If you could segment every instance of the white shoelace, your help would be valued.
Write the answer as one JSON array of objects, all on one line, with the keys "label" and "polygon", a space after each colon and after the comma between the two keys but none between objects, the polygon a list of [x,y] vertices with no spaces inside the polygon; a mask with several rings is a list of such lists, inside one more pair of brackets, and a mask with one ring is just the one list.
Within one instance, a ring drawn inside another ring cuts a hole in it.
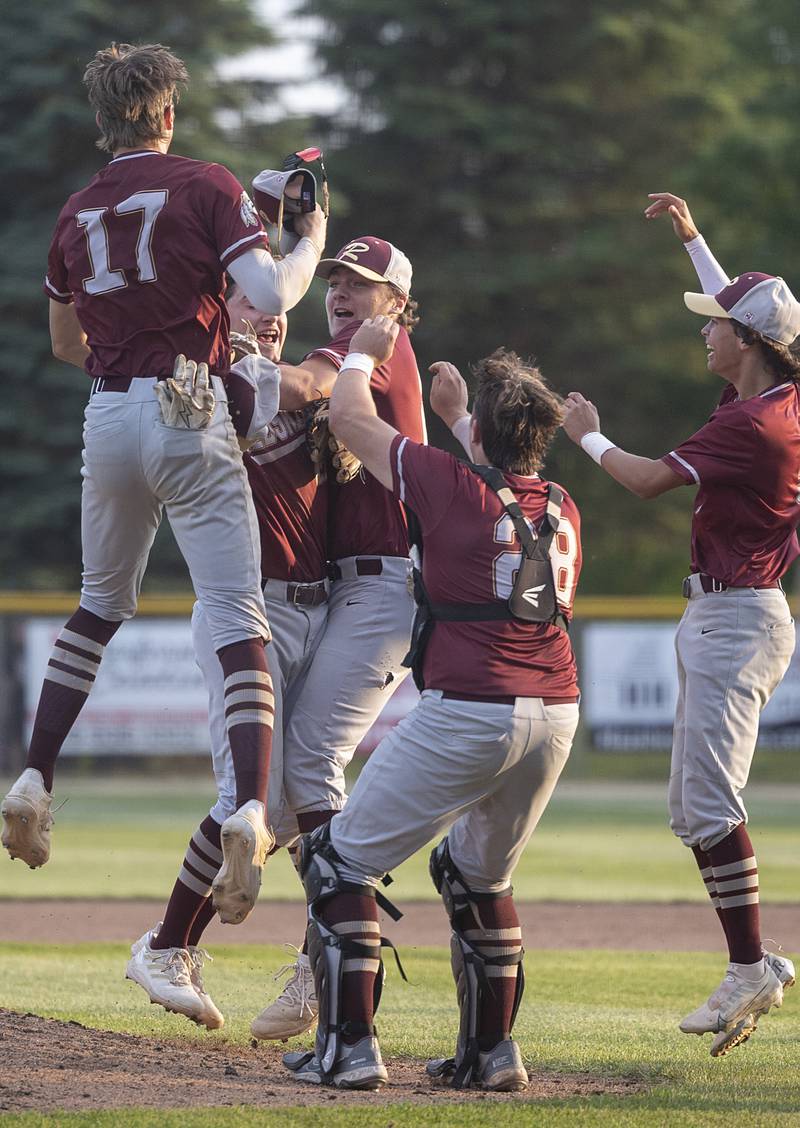
[{"label": "white shoelace", "polygon": [[157,964],[172,985],[182,987],[191,987],[191,973],[185,950],[176,948],[177,949],[165,950],[164,955],[155,956],[153,962]]},{"label": "white shoelace", "polygon": [[213,962],[213,958],[208,951],[198,947],[194,947],[189,952],[190,959],[192,965],[190,973],[192,984],[198,992],[205,993],[202,971],[205,961]]},{"label": "white shoelace", "polygon": [[309,985],[313,988],[313,979],[310,973],[310,969],[303,967],[299,961],[301,953],[299,949],[290,944],[285,944],[286,950],[294,953],[296,957],[294,962],[285,964],[272,976],[275,981],[290,973],[291,977],[286,983],[278,998],[282,998],[292,1005],[299,1005],[301,1018],[307,1011],[309,1015],[313,1013],[310,1003]]}]

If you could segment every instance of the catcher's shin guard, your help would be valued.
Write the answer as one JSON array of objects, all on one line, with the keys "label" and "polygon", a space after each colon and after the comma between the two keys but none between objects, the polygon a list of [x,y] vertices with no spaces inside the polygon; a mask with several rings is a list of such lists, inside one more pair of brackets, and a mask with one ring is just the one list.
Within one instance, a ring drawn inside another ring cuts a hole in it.
[{"label": "catcher's shin guard", "polygon": [[450,856],[448,842],[446,836],[431,853],[429,870],[435,887],[441,895],[451,923],[451,965],[455,982],[460,1014],[460,1023],[455,1057],[429,1063],[428,1072],[434,1076],[450,1076],[453,1088],[466,1088],[472,1082],[478,1061],[481,1002],[486,992],[494,993],[493,978],[510,966],[516,966],[515,993],[508,1034],[513,1027],[524,989],[523,950],[521,946],[506,954],[496,954],[497,948],[484,949],[489,936],[481,937],[482,927],[478,930],[464,928],[462,914],[468,907],[480,925],[480,905],[512,895],[511,887],[498,893],[476,893],[471,890]]},{"label": "catcher's shin guard", "polygon": [[343,1022],[342,976],[347,969],[347,960],[377,960],[378,966],[374,987],[373,1010],[378,1009],[385,972],[380,956],[381,946],[391,946],[390,942],[376,936],[374,943],[349,939],[323,920],[319,910],[325,901],[339,893],[353,893],[374,898],[397,920],[402,914],[372,886],[351,881],[342,876],[343,863],[330,841],[330,824],[325,824],[301,840],[299,870],[305,888],[308,905],[308,955],[314,979],[319,1008],[315,1050],[323,1084],[331,1084],[343,1033],[364,1036],[375,1033],[363,1023]]}]

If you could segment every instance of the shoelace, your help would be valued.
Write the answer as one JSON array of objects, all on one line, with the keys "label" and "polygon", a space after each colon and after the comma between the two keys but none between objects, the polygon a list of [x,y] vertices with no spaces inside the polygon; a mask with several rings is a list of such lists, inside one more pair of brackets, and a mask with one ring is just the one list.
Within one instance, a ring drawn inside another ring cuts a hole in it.
[{"label": "shoelace", "polygon": [[309,1002],[309,988],[308,979],[311,973],[299,963],[300,949],[290,944],[285,944],[286,950],[294,952],[296,958],[294,962],[285,964],[272,976],[275,981],[292,972],[291,978],[286,982],[281,994],[290,1003],[299,1005],[301,1018],[306,1011],[310,1014],[314,1013]]},{"label": "shoelace", "polygon": [[207,950],[197,947],[188,950],[192,964],[192,968],[190,973],[193,984],[198,991],[205,993],[204,984],[202,976],[202,972],[205,961],[213,962],[213,958]]},{"label": "shoelace", "polygon": [[177,986],[191,986],[191,972],[185,951],[181,949],[174,949],[162,956],[157,956],[154,961],[158,964],[167,976],[171,984]]}]

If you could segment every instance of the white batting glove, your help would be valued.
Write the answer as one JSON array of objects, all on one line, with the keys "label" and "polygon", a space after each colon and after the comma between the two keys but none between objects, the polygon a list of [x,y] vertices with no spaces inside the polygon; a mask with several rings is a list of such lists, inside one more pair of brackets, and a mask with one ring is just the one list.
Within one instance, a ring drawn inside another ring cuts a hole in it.
[{"label": "white batting glove", "polygon": [[164,424],[175,428],[197,430],[206,428],[214,414],[216,398],[210,383],[208,366],[204,361],[199,364],[180,353],[176,359],[172,378],[157,383],[155,388]]}]

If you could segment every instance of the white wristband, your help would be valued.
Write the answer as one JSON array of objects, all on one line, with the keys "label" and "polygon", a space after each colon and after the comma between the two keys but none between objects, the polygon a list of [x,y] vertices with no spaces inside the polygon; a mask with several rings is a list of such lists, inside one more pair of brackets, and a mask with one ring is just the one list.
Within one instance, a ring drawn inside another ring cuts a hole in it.
[{"label": "white wristband", "polygon": [[342,363],[341,370],[350,369],[357,370],[364,373],[368,377],[372,376],[375,366],[373,358],[366,354],[357,352],[350,352],[345,357]]},{"label": "white wristband", "polygon": [[580,445],[589,456],[600,466],[602,457],[607,451],[616,447],[615,443],[611,442],[608,438],[598,431],[593,431],[585,434],[580,441]]},{"label": "white wristband", "polygon": [[470,414],[466,414],[455,421],[451,428],[451,432],[467,453],[468,457],[472,457],[470,444],[471,418]]}]

